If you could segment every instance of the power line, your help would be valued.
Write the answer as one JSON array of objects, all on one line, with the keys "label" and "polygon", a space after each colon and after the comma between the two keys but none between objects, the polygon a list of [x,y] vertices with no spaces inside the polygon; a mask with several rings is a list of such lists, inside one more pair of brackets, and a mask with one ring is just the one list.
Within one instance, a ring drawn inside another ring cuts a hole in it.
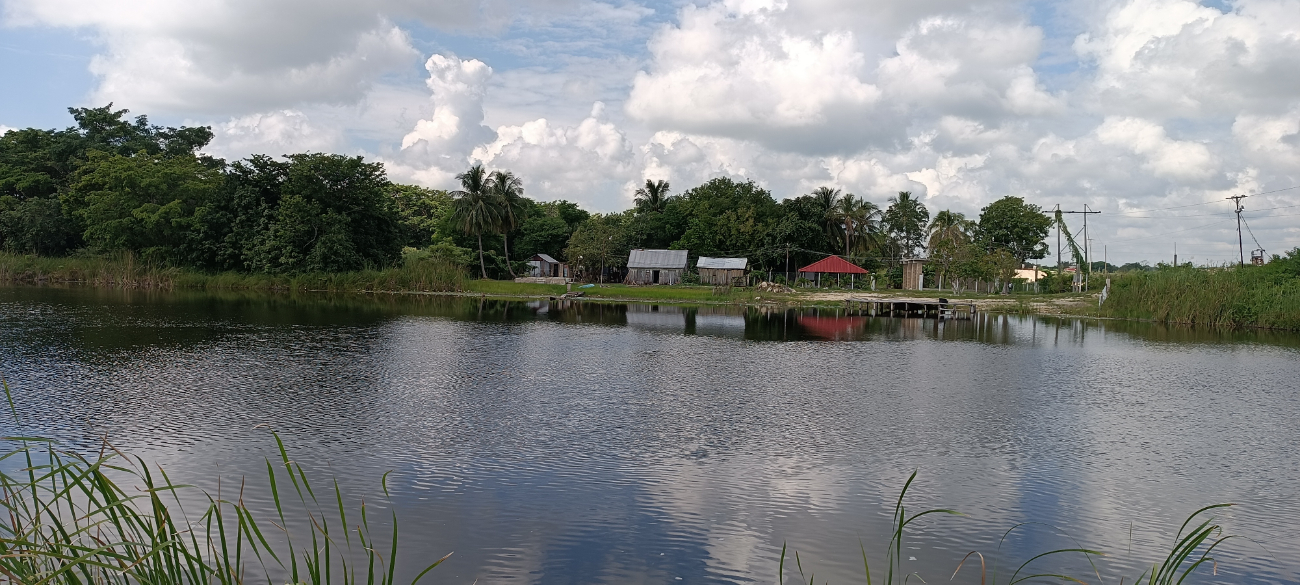
[{"label": "power line", "polygon": [[1300,188],[1300,184],[1296,186],[1294,186],[1276,190],[1259,193],[1255,193],[1254,195],[1261,195],[1275,193],[1285,191],[1292,190]]},{"label": "power line", "polygon": [[[1211,204],[1222,200],[1216,199],[1197,203],[1170,207],[1162,208],[1157,208],[1141,210],[1134,210],[1116,213],[1120,215],[1125,215],[1135,213],[1142,213],[1154,211],[1159,211],[1192,207]],[[1258,193],[1254,193],[1255,196],[1282,192],[1296,189],[1300,189],[1300,185]]]},{"label": "power line", "polygon": [[[1221,214],[1215,213],[1211,213],[1207,214],[1199,214],[1176,216],[1136,216],[1126,217],[1126,219],[1174,219],[1216,216]],[[1300,207],[1300,204],[1294,205],[1282,206],[1271,208],[1256,209],[1250,211],[1267,211],[1281,209],[1287,209],[1296,207]]]},{"label": "power line", "polygon": [[1160,237],[1167,235],[1178,233],[1215,225],[1219,225],[1223,223],[1223,220],[1218,221],[1169,232],[1134,238],[1115,240],[1110,240],[1111,243],[1118,242],[1127,242],[1140,241]]}]

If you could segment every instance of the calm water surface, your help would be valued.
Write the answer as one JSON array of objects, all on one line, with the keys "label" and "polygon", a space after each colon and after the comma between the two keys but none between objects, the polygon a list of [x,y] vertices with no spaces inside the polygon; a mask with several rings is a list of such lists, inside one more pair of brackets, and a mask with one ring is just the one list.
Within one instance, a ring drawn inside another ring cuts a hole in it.
[{"label": "calm water surface", "polygon": [[[970,549],[1013,563],[1073,542],[1045,525],[1022,527],[997,551],[1002,532],[1025,520],[1054,525],[1085,546],[1110,552],[1096,563],[1105,582],[1131,581],[1164,551],[1185,515],[1208,503],[1241,504],[1216,516],[1230,532],[1252,537],[1229,547],[1205,583],[1295,583],[1300,562],[1300,336],[1212,332],[1140,324],[986,315],[971,321],[869,318],[828,311],[773,311],[635,305],[498,302],[467,298],[286,297],[38,288],[0,289],[0,368],[16,395],[25,433],[54,437],[70,448],[94,450],[102,438],[164,466],[176,480],[205,486],[250,477],[248,501],[266,511],[269,497],[257,487],[274,444],[267,428],[281,432],[296,459],[319,477],[337,477],[346,493],[375,503],[386,470],[403,533],[399,573],[407,575],[450,550],[455,556],[429,576],[442,583],[775,583],[781,546],[787,542],[818,582],[863,582],[859,541],[880,571],[893,501],[912,469],[920,469],[910,504],[956,508],[969,517],[932,517],[908,537],[904,565],[932,583],[945,580]],[[1038,567],[1084,572],[1077,562],[1063,560]],[[978,583],[975,572],[956,579]]]}]

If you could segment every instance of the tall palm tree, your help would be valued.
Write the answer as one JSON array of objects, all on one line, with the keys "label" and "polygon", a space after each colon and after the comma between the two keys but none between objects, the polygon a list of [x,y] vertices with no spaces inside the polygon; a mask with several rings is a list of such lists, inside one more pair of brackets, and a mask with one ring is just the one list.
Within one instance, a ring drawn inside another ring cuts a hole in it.
[{"label": "tall palm tree", "polygon": [[481,164],[475,164],[465,172],[457,175],[456,179],[460,181],[462,189],[450,193],[454,197],[452,215],[453,221],[465,234],[477,236],[481,274],[483,279],[487,280],[482,239],[483,232],[494,230],[499,224],[499,208],[492,193],[490,176]]},{"label": "tall palm tree", "polygon": [[973,237],[973,231],[977,224],[972,220],[967,219],[962,213],[945,210],[937,213],[929,224],[928,229],[929,236],[928,247],[933,248],[941,242],[950,242],[956,244],[962,244],[970,242]]},{"label": "tall palm tree", "polygon": [[488,183],[493,202],[496,207],[498,224],[496,228],[502,233],[504,250],[507,267],[512,277],[516,277],[511,264],[508,243],[508,234],[519,227],[523,219],[523,185],[521,180],[509,171],[498,170],[491,173]]},{"label": "tall palm tree", "polygon": [[654,181],[647,179],[643,188],[638,188],[635,192],[635,205],[638,212],[643,213],[663,210],[667,203],[670,186],[669,182],[664,180]]},{"label": "tall palm tree", "polygon": [[930,257],[936,268],[936,276],[939,288],[943,288],[944,278],[964,254],[963,248],[973,241],[977,222],[967,219],[962,213],[945,210],[937,213],[928,226]]},{"label": "tall palm tree", "polygon": [[896,240],[900,254],[908,256],[914,255],[918,248],[924,249],[925,228],[929,223],[929,212],[920,201],[912,197],[911,192],[903,191],[896,196],[889,199],[890,205],[883,215],[883,220],[886,225],[891,236]]},{"label": "tall palm tree", "polygon": [[861,250],[867,249],[863,242],[870,242],[878,230],[879,226],[880,209],[874,204],[850,193],[844,195],[839,201],[835,208],[836,216],[843,226],[844,234],[845,255],[849,256],[854,249]]},{"label": "tall palm tree", "polygon": [[842,227],[841,220],[836,210],[841,198],[840,190],[824,186],[814,190],[811,195],[823,213],[823,218],[826,234],[832,243],[839,237]]}]

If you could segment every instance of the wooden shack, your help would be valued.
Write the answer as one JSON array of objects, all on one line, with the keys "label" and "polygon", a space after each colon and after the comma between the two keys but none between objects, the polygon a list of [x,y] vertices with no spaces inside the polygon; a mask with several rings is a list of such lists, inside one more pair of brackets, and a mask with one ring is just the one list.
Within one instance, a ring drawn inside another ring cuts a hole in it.
[{"label": "wooden shack", "polygon": [[627,265],[628,273],[624,282],[628,284],[677,284],[681,282],[682,276],[687,266],[688,250],[669,250],[635,249],[630,251],[629,259]]},{"label": "wooden shack", "polygon": [[903,260],[903,277],[902,290],[924,290],[924,280],[923,269],[926,259],[915,258]]},{"label": "wooden shack", "polygon": [[540,253],[532,256],[528,262],[530,269],[530,276],[534,277],[551,278],[565,278],[569,277],[567,264],[558,261],[547,254]]},{"label": "wooden shack", "polygon": [[697,271],[699,275],[701,284],[708,284],[718,286],[745,286],[747,263],[747,258],[722,258],[700,257],[697,262]]}]

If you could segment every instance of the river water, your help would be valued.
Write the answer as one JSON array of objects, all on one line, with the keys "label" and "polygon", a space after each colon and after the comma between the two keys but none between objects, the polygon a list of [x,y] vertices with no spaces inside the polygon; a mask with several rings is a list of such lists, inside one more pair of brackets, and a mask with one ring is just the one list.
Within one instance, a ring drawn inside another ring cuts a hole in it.
[{"label": "river water", "polygon": [[[1300,562],[1300,335],[1190,330],[1138,323],[984,315],[968,321],[874,318],[834,311],[497,301],[460,297],[392,297],[171,293],[45,288],[0,288],[0,366],[17,402],[21,425],[5,420],[0,431],[56,438],[64,448],[96,451],[102,439],[164,467],[175,480],[211,489],[247,477],[246,502],[270,515],[269,496],[259,486],[278,431],[296,461],[318,478],[336,478],[345,494],[387,507],[378,483],[385,472],[401,530],[400,578],[448,552],[456,553],[426,578],[442,583],[776,583],[782,547],[819,583],[864,583],[861,548],[867,551],[875,581],[881,581],[894,501],[911,472],[919,471],[907,499],[911,511],[944,506],[967,516],[929,515],[908,530],[902,563],[930,583],[946,580],[968,550],[1013,566],[1039,552],[1080,545],[1109,553],[1093,559],[1103,583],[1129,582],[1166,552],[1183,519],[1202,505],[1238,503],[1214,516],[1228,533],[1250,537],[1225,544],[1215,574],[1200,572],[1202,583],[1295,583]],[[1099,581],[1085,559],[1062,556],[1035,564],[1040,571],[1068,570],[1091,583]],[[1016,530],[998,549],[1003,532],[1021,522],[1037,522]],[[786,579],[798,582],[798,567],[787,557]],[[980,582],[968,566],[956,581]]]}]

